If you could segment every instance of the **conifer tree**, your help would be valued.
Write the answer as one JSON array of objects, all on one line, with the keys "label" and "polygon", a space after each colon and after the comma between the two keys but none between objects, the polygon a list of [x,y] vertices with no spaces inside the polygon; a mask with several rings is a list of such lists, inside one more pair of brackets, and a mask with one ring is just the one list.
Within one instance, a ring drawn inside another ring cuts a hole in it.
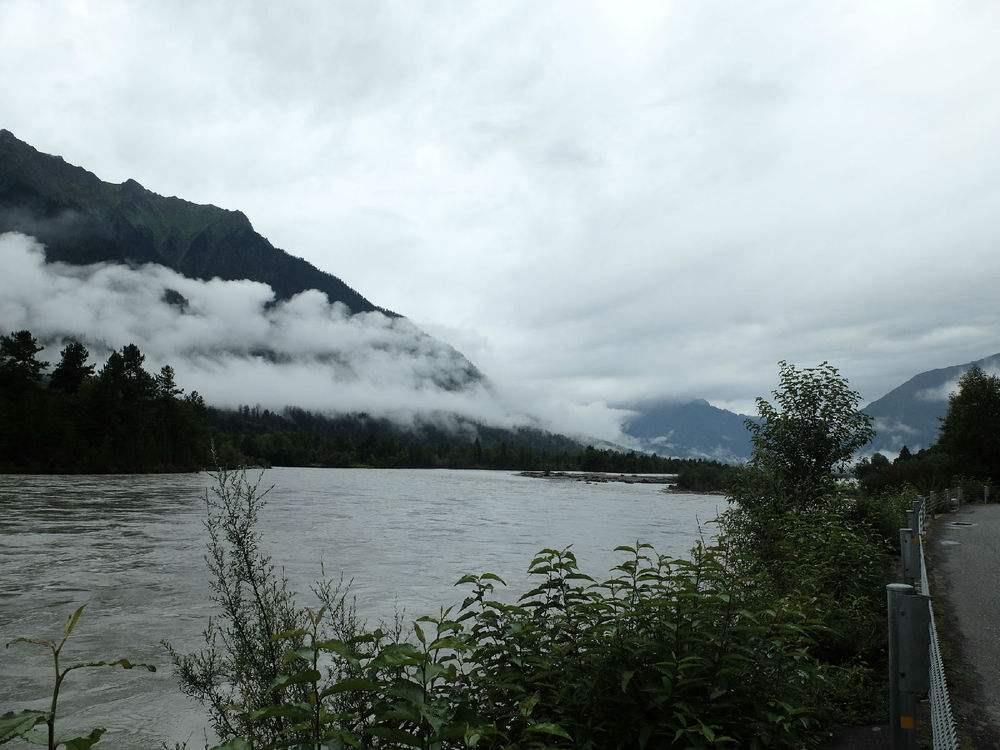
[{"label": "conifer tree", "polygon": [[7,385],[38,383],[41,379],[42,371],[48,368],[48,363],[38,360],[37,355],[43,349],[29,330],[13,331],[9,336],[0,336],[0,374]]},{"label": "conifer tree", "polygon": [[49,387],[67,394],[77,393],[85,381],[93,375],[95,368],[94,364],[88,364],[90,354],[87,348],[78,341],[70,341],[62,350],[59,362],[54,369],[50,378]]}]

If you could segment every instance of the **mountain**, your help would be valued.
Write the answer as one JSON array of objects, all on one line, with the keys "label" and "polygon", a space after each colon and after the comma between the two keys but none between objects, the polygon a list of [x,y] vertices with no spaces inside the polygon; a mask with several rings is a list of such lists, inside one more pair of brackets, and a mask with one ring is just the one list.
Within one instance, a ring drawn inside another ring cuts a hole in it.
[{"label": "mountain", "polygon": [[[250,280],[270,285],[279,303],[308,290],[319,290],[332,303],[342,303],[350,314],[380,312],[389,316],[397,344],[386,343],[376,320],[355,327],[369,331],[373,358],[380,353],[396,360],[382,366],[382,373],[401,364],[422,375],[416,385],[455,391],[484,382],[483,376],[472,363],[446,343],[435,340],[398,315],[374,304],[340,279],[276,247],[255,231],[244,213],[158,195],[131,179],[119,184],[104,182],[93,174],[58,157],[41,153],[6,130],[0,130],[0,233],[17,232],[34,237],[45,246],[45,262],[91,267],[102,262],[137,268],[156,263],[189,279]],[[319,357],[332,362],[347,358],[337,340],[314,342]],[[282,341],[253,342],[253,350],[264,359],[280,360]],[[188,301],[174,289],[164,289],[162,300],[185,311]],[[58,331],[88,340],[94,331]]]},{"label": "mountain", "polygon": [[948,406],[948,395],[956,388],[959,377],[970,368],[977,365],[985,370],[1000,371],[1000,352],[973,362],[922,372],[867,406],[862,410],[874,418],[877,435],[866,450],[897,452],[905,445],[912,451],[928,447],[937,441],[941,417],[945,416]]},{"label": "mountain", "polygon": [[159,195],[130,179],[120,185],[101,181],[97,176],[58,157],[41,153],[6,130],[0,130],[0,232],[16,231],[36,237],[47,246],[46,259],[80,265],[100,262],[161,264],[191,278],[232,280],[249,279],[269,284],[281,300],[307,289],[324,291],[331,302],[341,302],[355,313],[382,310],[341,280],[272,245],[254,229],[244,213]]},{"label": "mountain", "polygon": [[625,423],[623,431],[636,440],[643,449],[665,456],[714,459],[731,462],[743,461],[749,458],[752,449],[750,435],[745,425],[746,416],[715,407],[703,399],[684,402],[662,400],[643,402],[629,406],[637,415]]},{"label": "mountain", "polygon": [[[662,400],[637,403],[626,407],[638,413],[623,425],[623,431],[634,439],[642,449],[665,456],[715,459],[725,461],[744,461],[750,457],[752,450],[750,435],[745,426],[746,416],[715,407],[702,399],[683,402]],[[987,371],[1000,372],[1000,352],[973,362],[922,372],[862,409],[875,419],[876,437],[863,452],[885,451],[896,453],[905,445],[913,452],[936,443],[940,422],[948,409],[948,395],[956,388],[959,377],[970,368],[977,365]]]}]

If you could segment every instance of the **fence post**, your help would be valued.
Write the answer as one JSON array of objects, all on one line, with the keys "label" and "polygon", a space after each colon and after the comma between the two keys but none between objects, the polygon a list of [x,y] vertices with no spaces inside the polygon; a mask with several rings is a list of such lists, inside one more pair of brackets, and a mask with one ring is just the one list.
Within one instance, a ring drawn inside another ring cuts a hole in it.
[{"label": "fence post", "polygon": [[918,697],[927,691],[929,684],[929,618],[928,597],[915,594],[912,585],[894,583],[887,585],[890,719],[890,737],[892,750],[913,750],[916,746],[916,718],[915,713]]},{"label": "fence post", "polygon": [[916,534],[921,534],[919,512],[919,506],[917,502],[914,502],[913,506],[907,511],[906,515],[908,527]]},{"label": "fence post", "polygon": [[915,534],[912,528],[900,528],[899,532],[900,550],[904,581],[910,585],[915,585],[918,576],[917,565],[919,558],[918,554],[915,554],[918,549],[916,546],[919,542],[919,535]]}]

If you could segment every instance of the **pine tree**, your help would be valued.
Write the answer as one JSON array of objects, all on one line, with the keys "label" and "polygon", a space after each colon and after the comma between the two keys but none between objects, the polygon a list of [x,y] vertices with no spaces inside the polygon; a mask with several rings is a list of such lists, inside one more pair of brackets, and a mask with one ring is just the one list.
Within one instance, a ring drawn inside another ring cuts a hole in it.
[{"label": "pine tree", "polygon": [[172,400],[177,398],[183,394],[183,389],[177,386],[175,379],[175,374],[173,368],[166,364],[155,377],[157,395],[162,398]]},{"label": "pine tree", "polygon": [[70,341],[62,350],[59,362],[53,370],[49,383],[50,388],[69,394],[77,393],[85,381],[93,375],[95,368],[93,364],[88,364],[89,352],[84,345],[76,341]]},{"label": "pine tree", "polygon": [[41,372],[48,368],[48,363],[38,360],[36,355],[43,349],[29,330],[14,331],[8,336],[0,336],[0,372],[6,385],[37,383],[41,380]]}]

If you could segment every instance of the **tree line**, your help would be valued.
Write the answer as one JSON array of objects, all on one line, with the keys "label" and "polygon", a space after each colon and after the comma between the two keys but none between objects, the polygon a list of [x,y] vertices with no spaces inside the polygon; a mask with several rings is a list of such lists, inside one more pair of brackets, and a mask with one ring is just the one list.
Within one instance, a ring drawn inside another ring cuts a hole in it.
[{"label": "tree line", "polygon": [[235,410],[208,409],[218,456],[225,465],[266,465],[344,467],[522,470],[556,470],[628,473],[676,473],[683,488],[695,490],[722,488],[730,467],[716,461],[671,458],[637,452],[585,446],[566,437],[535,428],[503,429],[462,421],[439,425],[428,422],[404,428],[387,419],[364,414],[328,416],[290,407],[279,413],[258,407],[242,406]]},{"label": "tree line", "polygon": [[38,358],[43,348],[29,331],[23,330],[0,337],[0,470],[8,472],[49,473],[124,473],[198,470],[209,463],[209,439],[206,406],[196,391],[186,395],[176,382],[173,369],[166,365],[153,375],[144,368],[145,357],[134,343],[113,352],[98,372],[90,360],[90,352],[80,341],[66,341],[55,366]]},{"label": "tree line", "polygon": [[944,489],[960,479],[1000,482],[1000,376],[988,374],[977,365],[964,373],[959,380],[957,389],[949,398],[948,411],[941,421],[939,437],[936,444],[913,453],[905,445],[894,460],[878,453],[860,460],[855,467],[855,475],[864,489],[870,493],[887,491],[897,487],[910,486],[923,493]]},{"label": "tree line", "polygon": [[388,419],[359,414],[329,416],[291,407],[279,412],[244,405],[233,411],[208,406],[196,391],[185,394],[169,365],[152,374],[145,367],[145,356],[134,343],[113,352],[99,371],[83,343],[67,340],[55,365],[38,358],[43,348],[30,331],[22,330],[0,337],[0,471],[34,473],[122,473],[192,471],[222,465],[483,469],[506,470],[570,470],[638,473],[678,473],[682,489],[720,490],[730,468],[718,462],[661,457],[637,452],[585,446],[572,439],[535,428],[503,429],[456,419],[438,424],[430,421],[404,427]]}]

